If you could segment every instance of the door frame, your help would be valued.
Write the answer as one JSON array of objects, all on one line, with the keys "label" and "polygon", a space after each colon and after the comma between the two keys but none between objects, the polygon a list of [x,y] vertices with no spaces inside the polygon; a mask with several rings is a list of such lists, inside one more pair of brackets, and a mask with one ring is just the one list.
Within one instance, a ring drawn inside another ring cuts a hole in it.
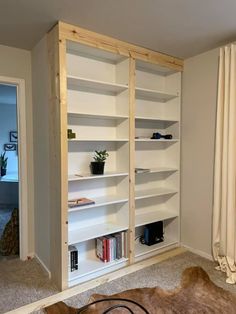
[{"label": "door frame", "polygon": [[19,187],[18,185],[19,193],[19,249],[20,253],[19,256],[21,260],[27,260],[29,245],[28,240],[28,169],[27,167],[28,163],[27,144],[26,137],[27,139],[26,124],[26,113],[25,84],[25,80],[23,79],[1,76],[0,77],[0,84],[13,85],[17,87],[17,115],[18,147],[18,177]]}]

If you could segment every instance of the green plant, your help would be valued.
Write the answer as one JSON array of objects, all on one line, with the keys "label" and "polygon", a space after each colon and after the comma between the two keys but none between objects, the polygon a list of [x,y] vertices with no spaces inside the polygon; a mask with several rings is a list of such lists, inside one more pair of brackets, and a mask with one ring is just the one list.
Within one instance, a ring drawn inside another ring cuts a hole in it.
[{"label": "green plant", "polygon": [[6,152],[5,152],[1,154],[0,157],[0,166],[2,169],[6,169],[7,167],[7,163],[8,157],[5,157]]},{"label": "green plant", "polygon": [[93,161],[100,162],[105,162],[105,161],[109,155],[106,150],[100,151],[95,150],[95,154],[93,158],[95,160]]}]

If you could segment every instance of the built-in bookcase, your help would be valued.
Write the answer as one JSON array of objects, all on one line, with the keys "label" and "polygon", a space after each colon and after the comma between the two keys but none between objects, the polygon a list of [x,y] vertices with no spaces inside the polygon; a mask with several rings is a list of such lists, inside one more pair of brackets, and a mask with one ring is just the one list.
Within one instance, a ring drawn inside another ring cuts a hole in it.
[{"label": "built-in bookcase", "polygon": [[[179,242],[179,187],[180,143],[180,107],[181,77],[180,73],[161,69],[155,65],[141,61],[136,61],[136,99],[135,122],[135,167],[140,168],[149,168],[150,172],[136,174],[135,183],[135,260],[139,260],[153,255],[162,249]],[[139,238],[143,233],[144,226],[149,223],[157,222],[158,221],[164,221],[164,242],[149,247],[140,243]],[[171,134],[173,139],[150,139],[155,132],[160,132],[162,135]]]},{"label": "built-in bookcase", "polygon": [[[50,119],[49,123],[50,133],[50,237],[51,241],[50,258],[52,278],[61,289],[92,279],[179,245],[179,230],[180,130],[181,72],[183,68],[182,60],[126,43],[70,25],[60,22],[48,34],[49,67],[51,87],[49,108]],[[105,263],[96,256],[96,239],[118,233],[126,240],[125,252],[120,259]],[[143,234],[145,225],[156,221],[164,221],[164,242],[152,246],[142,245],[138,238]],[[95,150],[106,150],[109,154],[103,175],[91,175],[90,166]],[[78,271],[68,272],[68,245],[73,245],[78,249],[79,256]],[[68,201],[82,197],[91,199],[95,203],[74,207],[68,207]],[[152,134],[157,132],[164,135],[171,134],[171,139],[151,139]],[[149,173],[135,173],[135,168],[149,168]],[[71,129],[77,136],[72,139],[67,138],[67,129]]]},{"label": "built-in bookcase", "polygon": [[[118,55],[71,42],[68,41],[66,58],[67,70],[68,127],[76,134],[76,138],[68,141],[68,200],[83,197],[92,199],[95,204],[68,209],[68,244],[77,246],[79,254],[79,270],[69,274],[69,286],[95,277],[112,269],[116,269],[125,265],[127,258],[107,263],[100,261],[96,255],[95,239],[101,236],[108,235],[129,229],[129,92],[128,87],[129,60]],[[90,166],[95,150],[106,150],[109,154],[105,167],[105,175],[91,175]]]}]

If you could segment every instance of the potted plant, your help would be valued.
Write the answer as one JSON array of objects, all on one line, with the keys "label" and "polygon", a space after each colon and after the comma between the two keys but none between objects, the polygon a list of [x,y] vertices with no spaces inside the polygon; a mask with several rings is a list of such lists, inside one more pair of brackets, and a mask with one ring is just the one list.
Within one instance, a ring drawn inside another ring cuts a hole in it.
[{"label": "potted plant", "polygon": [[109,155],[106,150],[101,151],[97,151],[96,149],[95,154],[93,158],[94,160],[95,161],[91,162],[91,170],[92,174],[103,174],[104,172],[105,161]]},{"label": "potted plant", "polygon": [[6,152],[5,152],[1,154],[0,157],[1,174],[1,176],[5,176],[6,174],[7,167],[7,163],[8,157],[5,157]]}]

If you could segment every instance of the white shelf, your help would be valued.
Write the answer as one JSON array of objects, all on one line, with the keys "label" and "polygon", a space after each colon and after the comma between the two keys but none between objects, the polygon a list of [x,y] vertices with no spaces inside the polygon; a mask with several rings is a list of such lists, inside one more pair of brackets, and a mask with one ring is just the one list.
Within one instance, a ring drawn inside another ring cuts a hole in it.
[{"label": "white shelf", "polygon": [[116,95],[128,89],[128,86],[126,85],[112,83],[95,80],[92,80],[78,77],[74,76],[68,76],[67,79],[67,84],[69,89],[74,89],[83,91],[92,92],[111,95]]},{"label": "white shelf", "polygon": [[78,279],[82,277],[87,276],[96,272],[101,271],[122,263],[126,262],[129,259],[125,258],[121,258],[121,259],[106,263],[105,263],[101,261],[97,258],[96,257],[93,259],[88,259],[83,261],[79,261],[78,270],[73,272],[69,272],[69,281],[72,281]]},{"label": "white shelf", "polygon": [[104,174],[100,175],[96,175],[88,173],[87,174],[69,175],[68,176],[68,180],[69,182],[85,180],[97,179],[101,179],[105,178],[114,177],[128,176],[128,172],[114,172],[110,171],[112,172],[105,172]]},{"label": "white shelf", "polygon": [[96,60],[113,64],[116,64],[124,60],[126,58],[119,54],[108,52],[104,50],[84,45],[85,44],[76,43],[78,42],[67,41],[67,53],[82,56]]},{"label": "white shelf", "polygon": [[165,167],[160,167],[158,168],[154,168],[150,169],[150,171],[149,172],[145,172],[135,173],[135,175],[139,175],[138,176],[140,175],[149,174],[157,173],[170,172],[175,172],[179,170],[177,168]]},{"label": "white shelf", "polygon": [[159,221],[167,220],[168,219],[175,218],[179,215],[171,211],[165,210],[158,210],[158,209],[156,210],[151,212],[147,212],[142,214],[136,214],[135,219],[135,227],[138,227],[147,224]]},{"label": "white shelf", "polygon": [[108,195],[108,196],[93,198],[92,198],[95,203],[96,204],[82,206],[71,208],[68,209],[69,212],[73,212],[82,210],[87,209],[99,207],[104,206],[108,206],[108,205],[124,203],[128,201],[128,199],[127,197],[123,197],[119,195]]},{"label": "white shelf", "polygon": [[127,142],[130,140],[128,139],[110,139],[106,138],[105,140],[105,138],[97,139],[91,138],[81,139],[75,138],[77,139],[68,139],[69,144],[71,142]]},{"label": "white shelf", "polygon": [[73,230],[69,230],[68,235],[68,241],[69,245],[74,244],[97,238],[98,237],[123,231],[128,229],[128,227],[123,225],[119,225],[112,223],[106,223],[102,224],[99,224],[87,227],[77,229]]},{"label": "white shelf", "polygon": [[150,63],[145,61],[140,60],[136,60],[136,69],[140,71],[149,72],[158,75],[163,76],[167,76],[179,72],[176,70],[170,69],[166,67],[155,64]]},{"label": "white shelf", "polygon": [[165,238],[163,242],[149,246],[139,243],[141,242],[136,242],[135,245],[135,257],[138,257],[143,255],[148,254],[153,252],[164,248],[178,243],[178,241],[171,239]]},{"label": "white shelf", "polygon": [[149,121],[164,122],[169,124],[173,124],[179,122],[179,120],[172,119],[158,118],[148,117],[140,116],[136,116],[135,119],[139,121]]},{"label": "white shelf", "polygon": [[144,190],[142,191],[136,191],[135,194],[135,200],[138,200],[148,198],[167,195],[174,194],[176,194],[178,191],[172,189],[164,188],[160,187],[160,188]]},{"label": "white shelf", "polygon": [[154,90],[137,87],[136,90],[136,98],[139,99],[154,101],[161,102],[166,102],[179,96],[177,95],[179,94],[170,94]]},{"label": "white shelf", "polygon": [[180,140],[178,139],[157,139],[143,138],[139,138],[134,140],[136,141],[134,142],[164,142],[162,143],[167,142],[177,142]]},{"label": "white shelf", "polygon": [[100,119],[111,119],[115,120],[120,119],[128,119],[129,117],[125,115],[108,115],[102,114],[86,113],[72,112],[68,112],[68,116],[70,117],[83,118]]}]

